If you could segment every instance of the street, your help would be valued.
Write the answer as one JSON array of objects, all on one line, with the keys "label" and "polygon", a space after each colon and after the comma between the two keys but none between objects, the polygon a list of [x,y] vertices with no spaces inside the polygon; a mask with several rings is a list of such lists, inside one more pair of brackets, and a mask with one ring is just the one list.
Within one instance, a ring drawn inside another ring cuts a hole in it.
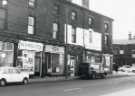
[{"label": "street", "polygon": [[[131,96],[135,96],[134,92],[135,90],[135,77],[131,76],[127,77],[123,77],[117,78],[104,79],[90,80],[74,80],[64,81],[48,82],[44,82],[30,83],[27,85],[8,85],[4,87],[0,87],[0,96]],[[129,94],[130,91],[130,95]]]}]

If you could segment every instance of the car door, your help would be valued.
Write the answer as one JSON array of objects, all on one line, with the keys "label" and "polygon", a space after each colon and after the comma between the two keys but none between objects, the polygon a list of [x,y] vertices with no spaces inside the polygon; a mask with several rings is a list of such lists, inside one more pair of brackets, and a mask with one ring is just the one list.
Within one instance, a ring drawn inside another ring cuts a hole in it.
[{"label": "car door", "polygon": [[7,69],[3,69],[3,74],[2,78],[5,78],[7,82],[11,82],[13,80],[9,79],[11,78],[10,74],[11,74],[9,69],[5,68]]},{"label": "car door", "polygon": [[9,68],[8,70],[7,68],[7,73],[5,74],[7,82],[14,82],[14,78],[13,69]]},{"label": "car door", "polygon": [[13,69],[12,72],[13,70],[12,78],[13,82],[21,82],[23,77],[22,78],[21,72],[17,69]]}]

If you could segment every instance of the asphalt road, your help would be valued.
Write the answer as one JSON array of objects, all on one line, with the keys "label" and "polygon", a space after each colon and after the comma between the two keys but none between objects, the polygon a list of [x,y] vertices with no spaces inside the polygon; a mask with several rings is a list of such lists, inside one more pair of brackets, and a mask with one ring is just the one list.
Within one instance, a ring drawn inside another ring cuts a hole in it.
[{"label": "asphalt road", "polygon": [[31,83],[27,85],[9,85],[5,87],[0,87],[0,96],[135,96],[135,77],[123,77],[119,78],[107,79],[87,80],[77,80],[63,81],[45,82]]}]

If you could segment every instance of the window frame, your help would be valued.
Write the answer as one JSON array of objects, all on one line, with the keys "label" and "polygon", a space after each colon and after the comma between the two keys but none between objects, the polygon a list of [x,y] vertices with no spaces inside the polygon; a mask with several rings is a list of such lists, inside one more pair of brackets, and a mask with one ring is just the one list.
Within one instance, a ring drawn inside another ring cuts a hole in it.
[{"label": "window frame", "polygon": [[92,43],[92,30],[89,30],[89,43]]},{"label": "window frame", "polygon": [[106,43],[104,44],[108,46],[109,44],[109,35],[105,35],[104,39],[106,40],[104,42]]},{"label": "window frame", "polygon": [[73,10],[71,13],[71,20],[73,21],[77,20],[77,12]]},{"label": "window frame", "polygon": [[35,8],[36,6],[37,0],[28,0],[28,7],[31,8]]},{"label": "window frame", "polygon": [[[35,17],[33,16],[28,16],[28,29],[27,33],[31,35],[35,34]],[[30,24],[30,22],[33,22],[33,24]],[[32,21],[29,22],[30,18]],[[32,32],[30,32],[31,29]]]},{"label": "window frame", "polygon": [[72,26],[72,31],[71,35],[72,39],[71,38],[72,43],[76,43],[77,42],[76,37],[77,39],[77,30],[75,26]]},{"label": "window frame", "polygon": [[104,22],[104,28],[105,32],[108,32],[109,28],[109,23],[108,22]]},{"label": "window frame", "polygon": [[[52,37],[53,37],[53,39],[57,39],[58,38],[58,32],[59,32],[59,23],[55,21],[55,22],[52,23],[52,30],[53,32],[52,32]],[[57,28],[55,28],[55,25],[57,26]],[[54,24],[56,24],[54,25]],[[55,34],[55,36],[54,35]]]},{"label": "window frame", "polygon": [[54,4],[53,10],[55,15],[58,16],[59,16],[60,12],[60,5],[58,4]]},{"label": "window frame", "polygon": [[[0,20],[3,25],[2,25],[2,27],[0,27],[0,29],[6,29],[7,25],[6,23],[7,23],[6,17],[7,17],[7,12],[6,12],[7,10],[6,10],[2,8],[0,10],[1,13],[2,13],[2,15],[0,14],[1,16],[0,16]],[[2,16],[3,15],[3,16]]]}]

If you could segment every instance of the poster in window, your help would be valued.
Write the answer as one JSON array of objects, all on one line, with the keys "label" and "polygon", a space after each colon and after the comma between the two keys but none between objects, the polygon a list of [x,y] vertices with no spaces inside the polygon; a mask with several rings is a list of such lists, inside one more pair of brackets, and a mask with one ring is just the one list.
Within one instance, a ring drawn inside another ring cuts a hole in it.
[{"label": "poster in window", "polygon": [[30,75],[33,75],[34,74],[35,64],[34,66],[35,60],[35,52],[31,51],[24,50],[23,53],[23,69],[24,69],[29,72]]}]

